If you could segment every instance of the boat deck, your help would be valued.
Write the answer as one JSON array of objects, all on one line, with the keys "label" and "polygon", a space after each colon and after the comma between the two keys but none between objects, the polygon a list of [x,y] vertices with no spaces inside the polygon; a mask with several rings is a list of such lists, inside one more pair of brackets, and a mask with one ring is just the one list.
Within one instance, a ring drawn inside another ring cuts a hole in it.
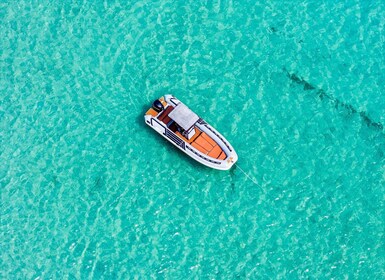
[{"label": "boat deck", "polygon": [[[205,154],[213,158],[223,160],[227,157],[225,153],[219,145],[208,135],[204,132],[200,131],[197,127],[195,127],[196,133],[196,137],[193,137],[189,143],[195,148],[204,154]],[[180,136],[184,138],[181,134]],[[178,133],[177,134],[179,137]]]},{"label": "boat deck", "polygon": [[191,145],[199,151],[208,156],[216,159],[223,160],[226,158],[226,154],[218,144],[218,143],[213,140],[209,135],[202,131],[198,127],[194,127],[195,131],[195,135],[190,139],[185,138],[182,134],[178,131],[176,123],[168,116],[174,109],[173,105],[168,105],[165,110],[161,112],[158,117],[158,113],[154,110],[152,108],[148,110],[146,114],[149,114],[166,124],[168,128],[176,134],[180,138],[185,142]]}]

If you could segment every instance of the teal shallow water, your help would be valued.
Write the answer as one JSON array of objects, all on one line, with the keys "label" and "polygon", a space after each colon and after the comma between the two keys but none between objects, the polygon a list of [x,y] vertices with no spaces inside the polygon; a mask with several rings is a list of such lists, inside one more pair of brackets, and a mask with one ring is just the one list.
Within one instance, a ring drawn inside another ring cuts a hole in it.
[{"label": "teal shallow water", "polygon": [[[354,1],[346,4],[329,1],[275,2],[191,1],[176,3],[162,0],[149,2],[60,3],[44,1],[37,5],[26,2],[0,4],[0,163],[1,209],[0,232],[1,278],[54,279],[191,278],[344,278],[381,279],[385,277],[385,151],[384,44],[385,4]],[[189,159],[145,126],[142,115],[152,100],[166,93],[173,93],[228,138],[239,154],[239,167],[227,172],[211,170]],[[254,183],[243,174],[242,169],[259,184]]]}]

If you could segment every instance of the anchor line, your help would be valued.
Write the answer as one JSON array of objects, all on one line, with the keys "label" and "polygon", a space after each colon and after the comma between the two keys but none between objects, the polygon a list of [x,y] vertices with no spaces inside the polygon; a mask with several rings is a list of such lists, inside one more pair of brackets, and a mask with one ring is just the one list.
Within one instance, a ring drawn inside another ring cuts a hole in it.
[{"label": "anchor line", "polygon": [[261,188],[254,178],[253,178],[249,175],[236,163],[235,164],[244,175],[254,184]]}]

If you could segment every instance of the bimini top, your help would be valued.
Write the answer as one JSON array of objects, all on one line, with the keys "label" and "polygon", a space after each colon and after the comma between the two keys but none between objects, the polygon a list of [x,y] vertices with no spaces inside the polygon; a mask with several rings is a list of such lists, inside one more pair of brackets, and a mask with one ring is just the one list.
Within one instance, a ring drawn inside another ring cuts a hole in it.
[{"label": "bimini top", "polygon": [[169,117],[173,120],[186,131],[190,129],[199,119],[200,118],[185,105],[183,103],[179,103],[175,108],[176,109],[172,110],[169,114]]}]

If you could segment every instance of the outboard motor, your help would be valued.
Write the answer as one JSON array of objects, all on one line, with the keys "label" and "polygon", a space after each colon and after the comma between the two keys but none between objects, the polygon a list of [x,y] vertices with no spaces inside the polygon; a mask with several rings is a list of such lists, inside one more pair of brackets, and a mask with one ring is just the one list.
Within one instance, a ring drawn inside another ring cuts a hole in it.
[{"label": "outboard motor", "polygon": [[164,110],[164,107],[162,103],[158,100],[158,99],[154,101],[152,105],[152,107],[155,111],[159,113],[160,112]]}]

